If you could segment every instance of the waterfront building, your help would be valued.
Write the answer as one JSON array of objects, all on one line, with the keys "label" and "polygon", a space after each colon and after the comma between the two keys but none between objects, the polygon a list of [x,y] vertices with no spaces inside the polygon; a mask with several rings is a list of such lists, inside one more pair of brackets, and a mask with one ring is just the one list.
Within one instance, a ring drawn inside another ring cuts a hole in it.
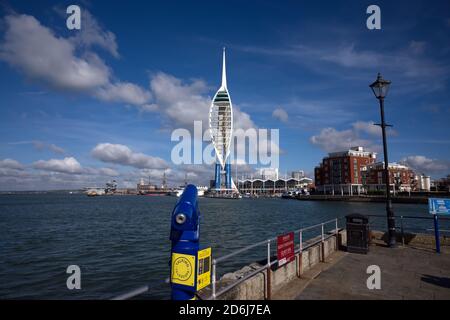
[{"label": "waterfront building", "polygon": [[363,147],[357,146],[344,151],[329,153],[327,157],[323,158],[322,163],[315,168],[314,172],[316,191],[331,194],[347,194],[352,195],[364,192],[361,171],[363,167],[375,162],[376,158],[376,153],[374,152],[365,151]]},{"label": "waterfront building", "polygon": [[229,159],[231,142],[233,131],[233,112],[231,100],[227,86],[225,47],[223,53],[222,76],[222,82],[221,86],[215,95],[212,101],[209,113],[209,128],[213,145],[215,150],[216,157],[214,190],[217,192],[236,192],[237,190],[232,178],[231,164]]},{"label": "waterfront building", "polygon": [[435,185],[436,191],[441,191],[450,192],[450,175],[447,175],[447,177],[439,179],[435,181]]},{"label": "waterfront building", "polygon": [[[388,167],[389,173],[389,182],[391,189],[394,193],[398,191],[403,192],[409,192],[413,190],[417,180],[416,179],[413,171],[405,165],[394,163],[389,163]],[[361,170],[362,181],[366,192],[380,191],[384,191],[386,187],[385,185],[384,170],[384,162],[377,162],[363,167]]]},{"label": "waterfront building", "polygon": [[417,191],[424,191],[429,192],[431,189],[431,180],[430,176],[427,176],[423,174],[419,175],[416,175],[415,177],[417,189]]},{"label": "waterfront building", "polygon": [[270,179],[254,178],[243,179],[238,182],[240,192],[245,194],[268,195],[280,195],[283,193],[291,191],[296,191],[308,188],[313,182],[313,180],[306,177],[300,179],[292,178],[281,178],[276,180]]},{"label": "waterfront building", "polygon": [[155,191],[157,188],[157,186],[150,183],[150,178],[148,183],[145,183],[144,179],[142,177],[137,185],[137,187],[136,189],[138,194],[146,194],[150,192]]}]

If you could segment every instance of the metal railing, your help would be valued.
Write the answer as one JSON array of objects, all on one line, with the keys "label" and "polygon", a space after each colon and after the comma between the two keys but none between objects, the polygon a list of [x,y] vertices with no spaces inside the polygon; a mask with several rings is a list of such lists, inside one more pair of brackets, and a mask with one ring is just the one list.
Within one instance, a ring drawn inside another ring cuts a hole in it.
[{"label": "metal railing", "polygon": [[[270,297],[270,274],[272,265],[278,263],[278,259],[271,260],[271,244],[278,239],[275,237],[242,248],[212,261],[211,286],[211,295],[206,299],[210,300],[214,300],[237,286],[243,282],[251,278],[257,274],[267,270],[265,277],[266,296]],[[267,257],[266,264],[244,275],[240,278],[232,283],[217,291],[217,266],[219,263],[229,259],[239,254],[264,245],[267,247]],[[322,243],[326,240],[331,237],[337,236],[339,231],[338,222],[338,218],[329,220],[322,223],[310,226],[293,231],[295,236],[297,233],[299,241],[297,250],[295,248],[295,254],[300,253],[309,248],[320,243]],[[304,233],[307,231],[312,230],[319,227],[321,228],[320,236],[318,235],[304,242]],[[331,232],[325,233],[325,226],[330,224],[333,223],[335,228]]]},{"label": "metal railing", "polygon": [[[396,226],[396,230],[399,230],[401,234],[402,244],[404,247],[405,243],[405,221],[412,220],[416,220],[433,221],[435,217],[427,216],[417,216],[403,215],[395,216],[396,221],[400,219],[400,226]],[[427,228],[418,226],[416,227],[409,227],[410,230],[414,230],[414,232],[418,231],[435,231],[434,228]],[[386,219],[386,215],[376,215],[370,214],[366,217],[372,218],[370,217],[375,218]],[[450,217],[446,217],[438,216],[439,221],[450,221]],[[440,232],[445,233],[450,233],[450,230],[443,229],[439,229]],[[370,218],[368,223],[371,224]]]},{"label": "metal railing", "polygon": [[[265,278],[265,283],[267,290],[267,295],[270,295],[270,272],[271,268],[274,264],[278,263],[278,259],[271,260],[272,256],[271,251],[273,242],[276,243],[277,237],[275,237],[245,247],[223,256],[212,261],[211,280],[211,289],[212,293],[208,300],[214,299],[229,291],[241,283],[261,272],[267,270]],[[267,251],[267,263],[247,274],[231,284],[221,289],[217,292],[216,288],[217,278],[217,267],[218,263],[229,259],[239,254],[264,245],[266,245]],[[298,245],[295,250],[295,254],[301,253],[311,247],[323,242],[331,237],[337,236],[339,231],[338,222],[338,217],[337,218],[293,231],[296,236],[298,233]],[[130,299],[148,292],[159,287],[170,283],[170,279],[168,277],[164,282],[160,281],[139,287],[114,297],[110,300],[125,300]],[[304,234],[309,231],[320,227],[320,233],[308,240],[304,241]],[[325,226],[329,225],[334,224],[334,228],[329,232],[325,232]]]},{"label": "metal railing", "polygon": [[148,292],[154,289],[170,284],[170,278],[167,278],[163,281],[157,281],[134,289],[123,293],[112,298],[111,300],[127,300],[143,294]]},{"label": "metal railing", "polygon": [[[279,262],[276,258],[272,259],[272,250],[276,245],[277,236],[269,239],[244,247],[218,258],[212,260],[211,281],[211,294],[206,300],[214,300],[257,274],[267,270],[264,278],[266,290],[266,295],[270,297],[270,277],[271,267]],[[267,259],[265,264],[244,275],[232,283],[224,287],[217,290],[217,282],[218,276],[217,271],[217,267],[221,262],[228,261],[232,258],[240,254],[265,245],[267,252]],[[325,241],[330,238],[338,235],[339,231],[339,220],[345,220],[345,217],[340,217],[293,231],[298,240],[295,249],[295,254],[301,253],[309,248]],[[170,283],[170,278],[136,288],[115,297],[111,300],[124,300],[132,298],[150,291],[159,287]],[[405,221],[412,220],[417,220],[432,221],[434,217],[401,215],[394,218],[400,221],[400,225],[395,228],[401,232],[402,245],[405,245],[405,225]],[[320,232],[305,241],[305,233],[320,227]],[[375,218],[386,219],[386,215],[376,215],[370,214],[366,217]],[[326,232],[324,227],[334,223],[334,229]],[[433,231],[433,229],[417,227],[409,229],[428,231]],[[450,217],[439,217],[439,220],[450,222]],[[450,230],[440,229],[444,233],[450,233]],[[369,224],[373,225],[373,220],[369,219]]]}]

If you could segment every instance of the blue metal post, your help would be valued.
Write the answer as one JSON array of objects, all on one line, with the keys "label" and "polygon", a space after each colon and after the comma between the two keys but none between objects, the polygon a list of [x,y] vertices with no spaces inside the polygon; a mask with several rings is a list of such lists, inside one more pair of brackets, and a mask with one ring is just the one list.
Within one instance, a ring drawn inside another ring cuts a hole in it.
[{"label": "blue metal post", "polygon": [[220,163],[216,163],[215,170],[215,187],[216,189],[220,189],[221,187],[221,167]]},{"label": "blue metal post", "polygon": [[[197,258],[199,247],[199,231],[200,213],[198,208],[197,193],[197,188],[193,185],[187,185],[181,197],[177,203],[172,213],[170,239],[172,241],[171,252],[171,274],[172,300],[191,300],[195,298],[197,278]],[[181,272],[177,273],[178,271],[172,269],[174,265],[180,265]]]},{"label": "blue metal post", "polygon": [[230,163],[226,163],[226,187],[227,189],[231,189],[232,187],[231,182],[232,174],[231,169],[231,165]]},{"label": "blue metal post", "polygon": [[434,228],[435,234],[436,252],[439,253],[440,253],[440,242],[439,225],[439,219],[437,214],[434,214]]}]

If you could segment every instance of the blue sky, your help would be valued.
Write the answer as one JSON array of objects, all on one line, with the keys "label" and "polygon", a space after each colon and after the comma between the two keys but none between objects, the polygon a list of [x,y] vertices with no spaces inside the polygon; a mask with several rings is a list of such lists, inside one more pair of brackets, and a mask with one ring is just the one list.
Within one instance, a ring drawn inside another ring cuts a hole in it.
[{"label": "blue sky", "polygon": [[[280,130],[280,172],[303,169],[310,174],[326,153],[358,144],[380,152],[380,131],[371,123],[380,121],[378,105],[368,86],[379,72],[393,83],[386,101],[386,119],[395,126],[388,136],[390,160],[409,164],[413,168],[437,178],[450,173],[449,101],[450,41],[450,3],[446,1],[272,1],[175,1],[171,2],[123,1],[5,1],[0,8],[0,190],[76,188],[116,178],[121,186],[132,186],[141,177],[151,176],[158,183],[164,166],[172,184],[181,183],[186,173],[192,182],[207,184],[214,174],[209,166],[176,166],[171,163],[170,153],[175,143],[169,140],[174,128],[191,128],[194,120],[204,119],[210,100],[220,84],[221,48],[227,46],[228,86],[235,110],[235,123],[244,128],[275,128]],[[82,31],[67,30],[65,8],[71,4],[78,4],[82,11]],[[372,3],[381,7],[381,30],[368,30],[366,9]],[[252,169],[244,166],[239,170],[248,172]]]}]

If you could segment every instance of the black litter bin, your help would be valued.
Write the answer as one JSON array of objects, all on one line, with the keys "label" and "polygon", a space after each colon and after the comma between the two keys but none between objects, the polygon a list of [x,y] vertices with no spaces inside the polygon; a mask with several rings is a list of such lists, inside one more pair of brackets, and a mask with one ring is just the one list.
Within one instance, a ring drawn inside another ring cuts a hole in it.
[{"label": "black litter bin", "polygon": [[351,214],[346,216],[347,242],[347,251],[351,253],[356,253],[367,254],[369,250],[369,224],[368,217],[360,214]]}]

